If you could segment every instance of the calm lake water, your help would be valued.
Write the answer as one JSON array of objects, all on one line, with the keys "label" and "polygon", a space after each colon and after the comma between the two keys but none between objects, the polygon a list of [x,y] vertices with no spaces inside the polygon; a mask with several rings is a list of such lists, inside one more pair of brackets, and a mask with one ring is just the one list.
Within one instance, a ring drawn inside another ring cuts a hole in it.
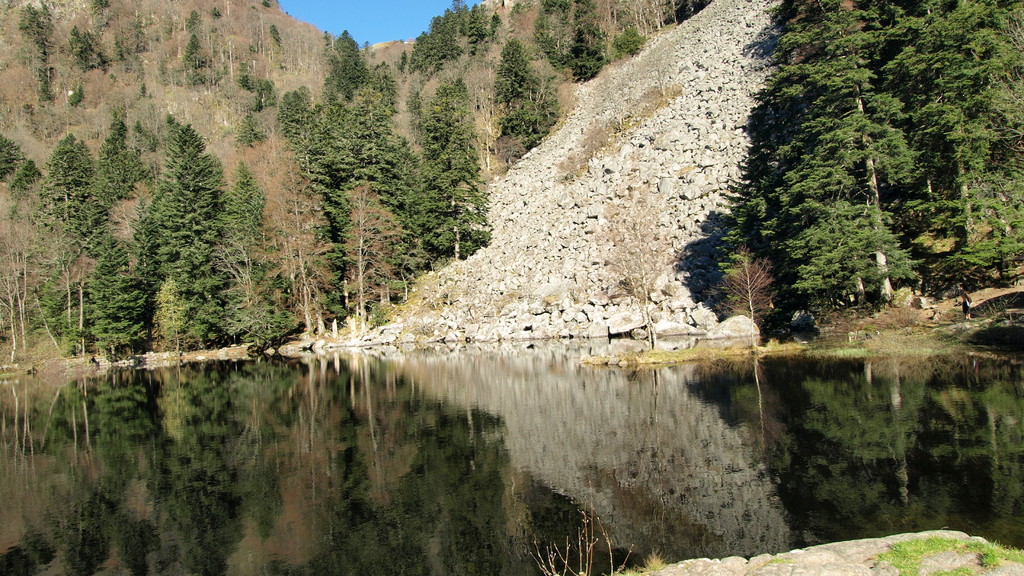
[{"label": "calm lake water", "polygon": [[638,371],[581,367],[575,360],[591,350],[547,344],[365,356],[346,354],[285,363],[234,363],[113,374],[79,382],[2,381],[0,390],[0,574],[347,574],[526,575],[539,573],[535,557],[591,532],[599,540],[595,572],[622,561],[641,561],[653,551],[670,560],[777,552],[820,542],[948,527],[1024,548],[1024,378],[1020,362],[1007,358],[960,356],[911,360],[754,360]]}]

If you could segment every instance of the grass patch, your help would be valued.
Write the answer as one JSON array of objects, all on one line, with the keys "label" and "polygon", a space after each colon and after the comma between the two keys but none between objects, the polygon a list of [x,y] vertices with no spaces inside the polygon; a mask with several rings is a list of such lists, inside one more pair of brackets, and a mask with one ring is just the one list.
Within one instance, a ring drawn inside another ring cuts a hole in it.
[{"label": "grass patch", "polygon": [[[899,570],[901,576],[917,576],[922,560],[929,556],[945,552],[954,551],[960,554],[977,554],[983,567],[996,567],[1005,562],[1024,563],[1024,551],[1007,548],[993,543],[935,537],[925,539],[896,543],[891,550],[879,556],[877,560],[887,562]],[[948,576],[965,576],[971,574],[970,569],[958,569],[942,573]]]},{"label": "grass patch", "polygon": [[616,576],[639,576],[664,569],[668,566],[664,558],[658,552],[653,552],[646,557],[642,566],[638,567],[629,568],[616,572]]},{"label": "grass patch", "polygon": [[616,357],[589,357],[582,360],[583,364],[598,365],[628,365],[653,366],[733,359],[755,356],[768,356],[798,355],[806,352],[806,347],[797,343],[789,343],[781,344],[773,340],[768,345],[755,347],[702,347],[671,351],[663,350],[648,350]]}]

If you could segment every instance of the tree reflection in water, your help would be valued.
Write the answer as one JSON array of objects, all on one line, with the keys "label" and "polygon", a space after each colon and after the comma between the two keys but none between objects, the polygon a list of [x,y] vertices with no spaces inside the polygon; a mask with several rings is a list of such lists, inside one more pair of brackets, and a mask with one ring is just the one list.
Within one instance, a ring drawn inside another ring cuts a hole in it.
[{"label": "tree reflection in water", "polygon": [[0,390],[0,498],[11,504],[0,509],[0,574],[33,574],[55,565],[62,573],[201,574],[534,574],[534,546],[575,539],[583,510],[594,513],[618,550],[638,560],[654,549],[670,558],[756,554],[823,541],[950,526],[1024,547],[1024,389],[1019,366],[1008,360],[974,357],[893,361],[755,360],[651,370],[589,369],[574,363],[576,352],[550,346],[405,353],[389,358],[341,355],[292,363],[245,363],[121,373],[58,387],[35,381],[6,382]]}]

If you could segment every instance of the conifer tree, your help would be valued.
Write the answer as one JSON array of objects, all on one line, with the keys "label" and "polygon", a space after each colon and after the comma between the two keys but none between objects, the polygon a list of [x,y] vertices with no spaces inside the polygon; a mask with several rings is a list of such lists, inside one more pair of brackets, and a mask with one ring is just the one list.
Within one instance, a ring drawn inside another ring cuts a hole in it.
[{"label": "conifer tree", "polygon": [[145,336],[147,301],[142,283],[130,270],[127,249],[116,239],[107,233],[99,242],[96,266],[91,273],[88,283],[90,331],[99,349],[107,351],[112,358],[123,352],[132,352],[143,342]]},{"label": "conifer tree", "polygon": [[118,201],[134,197],[134,186],[148,178],[148,172],[142,161],[140,152],[128,145],[128,132],[123,111],[114,111],[112,117],[108,135],[101,146],[98,154],[94,196],[107,211]]},{"label": "conifer tree", "polygon": [[47,173],[40,187],[39,217],[43,225],[49,228],[60,228],[83,248],[89,246],[93,237],[101,228],[106,216],[103,205],[94,197],[95,166],[87,145],[70,134],[59,142],[53,151],[46,167]]},{"label": "conifer tree", "polygon": [[214,250],[223,237],[222,167],[218,159],[205,151],[205,143],[191,126],[174,123],[165,156],[165,164],[157,191],[141,223],[143,246],[155,252],[145,256],[160,281],[173,280],[178,294],[186,309],[183,333],[192,343],[204,345],[213,343],[222,333],[224,275],[214,265]]},{"label": "conifer tree", "polygon": [[31,189],[42,177],[41,173],[33,160],[29,159],[20,165],[11,180],[10,189],[19,195],[25,193]]},{"label": "conifer tree", "polygon": [[339,100],[351,100],[358,89],[366,83],[369,77],[369,70],[357,43],[346,30],[337,38],[329,41],[327,61],[328,65],[327,75],[324,80],[324,99],[328,102]]},{"label": "conifer tree", "polygon": [[24,155],[19,146],[14,142],[8,138],[0,135],[0,180],[6,179],[10,175],[16,171],[24,161]]},{"label": "conifer tree", "polygon": [[1017,155],[1006,136],[1020,129],[1022,119],[1001,115],[997,99],[1004,82],[1020,72],[1024,63],[1024,53],[1012,43],[1007,32],[1012,19],[1020,16],[1023,3],[987,0],[978,2],[926,3],[909,7],[897,30],[907,39],[885,69],[890,89],[906,103],[909,139],[921,153],[916,185],[905,207],[907,230],[919,255],[928,262],[937,282],[972,284],[1007,280],[1012,274],[1014,257],[1024,252],[1024,194]]},{"label": "conifer tree", "polygon": [[548,89],[531,69],[525,46],[518,40],[512,37],[506,44],[502,51],[495,81],[495,102],[501,106],[503,112],[498,120],[502,135],[517,138],[523,150],[527,150],[537,145],[555,123],[558,112],[557,100],[552,91]]},{"label": "conifer tree", "polygon": [[229,282],[225,295],[225,329],[228,335],[254,344],[263,349],[293,327],[293,323],[287,311],[280,303],[280,295],[269,282],[269,266],[263,246],[266,242],[263,227],[266,199],[251,170],[244,163],[240,163],[235,175],[235,183],[225,192],[223,215],[224,236],[215,253],[216,264],[227,275]]},{"label": "conifer tree", "polygon": [[429,254],[436,260],[447,258],[463,259],[488,242],[489,236],[486,219],[487,197],[481,187],[477,152],[475,146],[474,133],[469,117],[469,98],[466,84],[460,79],[440,86],[424,112],[419,128],[421,135],[423,162],[421,177],[423,183],[416,224],[417,232]]},{"label": "conifer tree", "polygon": [[263,141],[267,138],[266,133],[262,131],[255,117],[250,113],[244,117],[237,130],[236,139],[239,145],[247,147],[252,147],[253,145]]}]

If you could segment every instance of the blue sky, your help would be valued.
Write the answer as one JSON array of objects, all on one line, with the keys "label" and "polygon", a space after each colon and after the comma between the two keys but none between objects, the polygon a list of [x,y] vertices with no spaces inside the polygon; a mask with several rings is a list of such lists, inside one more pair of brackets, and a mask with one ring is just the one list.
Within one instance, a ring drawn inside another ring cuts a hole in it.
[{"label": "blue sky", "polygon": [[[312,24],[322,30],[336,35],[347,29],[354,39],[361,45],[367,41],[372,44],[385,41],[413,39],[429,28],[431,19],[451,7],[451,0],[277,0],[282,9],[293,17]],[[479,0],[467,0],[466,5],[471,6],[477,4]]]}]

